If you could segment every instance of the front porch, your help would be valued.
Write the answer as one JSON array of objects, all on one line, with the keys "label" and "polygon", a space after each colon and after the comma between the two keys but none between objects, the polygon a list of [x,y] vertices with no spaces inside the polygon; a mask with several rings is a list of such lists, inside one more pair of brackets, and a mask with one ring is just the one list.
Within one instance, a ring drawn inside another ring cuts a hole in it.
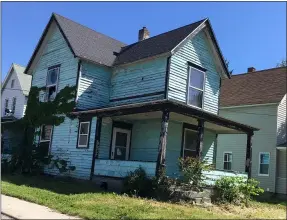
[{"label": "front porch", "polygon": [[[251,158],[251,137],[256,129],[218,116],[183,104],[169,101],[157,101],[145,103],[134,104],[103,109],[99,109],[77,112],[80,117],[84,115],[89,115],[98,116],[92,170],[91,174],[96,176],[121,178],[126,176],[128,172],[133,171],[139,167],[143,167],[149,176],[154,176],[161,167],[165,167],[167,176],[175,177],[179,177],[178,158],[186,156],[197,156],[211,164],[215,164],[216,155],[216,150],[217,134],[247,134],[247,150],[246,161],[242,161],[246,166],[246,173],[250,170]],[[215,180],[224,175],[230,176],[239,174],[229,170],[228,172],[224,171],[211,171],[205,174],[209,179],[209,183],[213,184]],[[240,174],[245,176],[248,174]]]}]

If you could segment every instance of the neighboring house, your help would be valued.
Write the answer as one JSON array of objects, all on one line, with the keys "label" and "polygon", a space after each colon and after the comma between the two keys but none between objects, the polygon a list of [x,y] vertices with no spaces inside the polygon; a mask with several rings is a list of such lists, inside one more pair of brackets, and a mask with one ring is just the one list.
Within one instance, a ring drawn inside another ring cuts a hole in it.
[{"label": "neighboring house", "polygon": [[[149,38],[149,32],[145,27],[139,31],[139,41],[131,45],[127,45],[56,14],[53,14],[26,68],[26,74],[33,75],[32,86],[41,87],[46,85],[48,93],[40,95],[42,100],[52,100],[57,92],[67,86],[77,86],[76,104],[77,109],[72,113],[78,117],[73,120],[66,118],[64,122],[58,126],[43,125],[40,130],[39,147],[45,147],[48,153],[62,156],[77,168],[68,174],[74,177],[85,179],[96,179],[100,177],[123,177],[140,166],[144,168],[149,175],[154,176],[159,167],[166,166],[166,173],[171,176],[178,176],[178,158],[182,156],[199,156],[211,163],[215,162],[216,137],[218,133],[241,133],[250,138],[256,128],[232,121],[218,116],[218,102],[221,80],[230,77],[210,24],[208,18],[168,32]],[[214,170],[210,175],[218,176],[223,175],[235,175]],[[45,170],[50,173],[58,174],[57,170]],[[248,150],[252,147],[247,143]],[[241,163],[245,163],[244,157]]]},{"label": "neighboring house", "polygon": [[[252,177],[258,180],[265,191],[280,193],[286,194],[286,146],[286,89],[287,67],[276,68],[257,71],[253,68],[248,68],[248,73],[232,76],[231,80],[223,80],[222,85],[220,99],[220,115],[227,118],[259,128],[261,130],[256,132],[253,138],[252,153]],[[222,169],[245,171],[245,167],[242,161],[245,157],[246,153],[245,145],[246,145],[245,137],[238,135],[219,135],[218,140],[216,167]],[[226,165],[226,161],[231,161],[229,166]]]},{"label": "neighboring house", "polygon": [[24,74],[25,67],[21,66],[17,64],[13,63],[10,68],[2,84],[1,93],[2,114],[1,117],[12,116],[18,119],[24,116],[27,103],[28,95],[30,90],[32,77],[30,75]]},{"label": "neighboring house", "polygon": [[[25,67],[21,66],[17,64],[13,63],[10,68],[2,84],[1,93],[1,107],[2,105],[1,114],[1,124],[4,126],[5,123],[9,123],[21,118],[24,116],[28,98],[28,95],[30,90],[32,77],[30,75],[24,74]],[[2,150],[9,153],[13,146],[17,145],[21,139],[21,133],[9,130],[4,128],[2,131],[2,145],[3,143]]]}]

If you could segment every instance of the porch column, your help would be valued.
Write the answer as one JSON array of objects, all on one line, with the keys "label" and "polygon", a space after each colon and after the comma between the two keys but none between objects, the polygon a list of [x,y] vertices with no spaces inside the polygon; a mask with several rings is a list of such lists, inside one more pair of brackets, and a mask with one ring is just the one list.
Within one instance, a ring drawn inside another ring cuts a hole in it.
[{"label": "porch column", "polygon": [[204,127],[204,120],[200,119],[198,119],[198,140],[196,148],[196,156],[200,159],[202,159],[202,155],[203,143]]},{"label": "porch column", "polygon": [[156,176],[158,177],[162,168],[165,167],[166,151],[167,138],[168,128],[169,114],[169,110],[167,109],[165,109],[162,114],[162,118],[161,127],[159,144],[158,149],[158,153],[156,169]]},{"label": "porch column", "polygon": [[252,157],[252,142],[253,132],[249,132],[251,133],[247,133],[247,138],[246,155],[245,172],[248,172],[248,178],[251,178],[251,174],[252,160],[251,161]]}]

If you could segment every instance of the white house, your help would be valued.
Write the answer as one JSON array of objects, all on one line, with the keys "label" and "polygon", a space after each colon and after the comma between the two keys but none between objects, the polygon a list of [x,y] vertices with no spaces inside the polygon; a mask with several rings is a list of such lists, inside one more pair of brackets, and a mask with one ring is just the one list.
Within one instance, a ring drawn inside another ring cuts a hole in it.
[{"label": "white house", "polygon": [[7,74],[3,83],[2,84],[1,93],[2,115],[1,113],[2,121],[6,117],[12,116],[17,119],[18,119],[24,116],[28,97],[31,85],[31,81],[32,77],[30,75],[24,74],[25,67],[21,66],[17,64],[13,63],[10,68]]}]

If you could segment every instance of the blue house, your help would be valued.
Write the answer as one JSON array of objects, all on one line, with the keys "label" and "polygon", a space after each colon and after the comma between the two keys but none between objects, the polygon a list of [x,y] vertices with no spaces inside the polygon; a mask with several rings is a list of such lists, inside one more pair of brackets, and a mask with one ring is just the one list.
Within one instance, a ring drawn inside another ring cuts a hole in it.
[{"label": "blue house", "polygon": [[[77,86],[77,93],[75,98],[77,107],[72,114],[77,118],[72,120],[68,118],[59,126],[42,125],[40,135],[36,140],[47,147],[47,154],[60,155],[77,168],[67,174],[73,177],[84,179],[96,179],[100,177],[124,177],[128,171],[133,171],[141,165],[150,176],[155,176],[160,167],[166,167],[167,176],[179,176],[178,157],[197,156],[215,165],[217,134],[246,134],[246,173],[251,169],[251,140],[255,128],[218,116],[218,99],[220,91],[221,80],[230,77],[209,20],[205,19],[150,38],[146,27],[139,30],[138,42],[128,45],[53,13],[28,64],[25,73],[32,75],[32,86],[47,87],[46,93],[40,94],[43,100],[52,100],[57,92],[67,86]],[[212,171],[213,175],[221,176],[227,173],[220,171]],[[48,173],[58,175],[58,170],[46,169]]]}]

